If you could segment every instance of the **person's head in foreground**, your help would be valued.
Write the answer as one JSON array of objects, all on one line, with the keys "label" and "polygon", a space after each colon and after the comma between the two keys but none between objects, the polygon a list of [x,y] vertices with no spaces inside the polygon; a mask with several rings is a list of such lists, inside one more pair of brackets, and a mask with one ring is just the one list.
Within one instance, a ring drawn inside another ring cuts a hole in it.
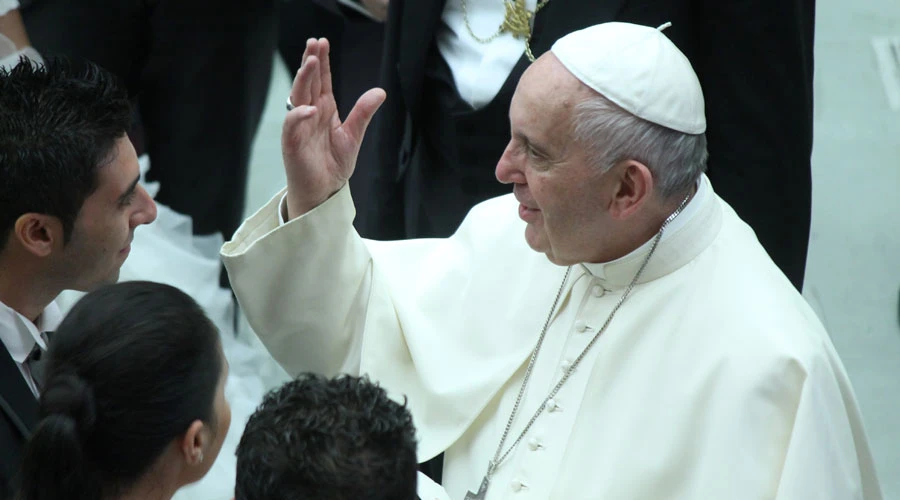
[{"label": "person's head in foreground", "polygon": [[0,300],[29,317],[41,313],[28,310],[50,301],[63,289],[88,290],[117,280],[119,269],[127,257],[135,228],[153,221],[157,215],[154,202],[138,183],[140,175],[137,157],[126,131],[132,116],[127,96],[109,73],[92,64],[77,70],[64,61],[50,59],[44,66],[23,61],[11,70],[0,69],[0,252]]},{"label": "person's head in foreground", "polygon": [[330,379],[320,375],[305,374],[268,394],[259,408],[250,418],[237,450],[236,500],[416,500],[417,468],[415,429],[410,414],[404,406],[389,399],[385,391],[367,379],[345,375]]},{"label": "person's head in foreground", "polygon": [[194,300],[172,286],[147,282],[129,282],[100,288],[80,300],[53,335],[49,346],[46,384],[41,397],[41,418],[26,448],[19,493],[19,500],[170,498],[178,488],[203,478],[217,457],[230,424],[230,409],[223,392],[228,372],[217,329]]},{"label": "person's head in foreground", "polygon": [[704,105],[700,84],[688,60],[661,31],[653,28],[621,23],[608,23],[581,30],[561,39],[522,75],[510,107],[511,139],[496,168],[496,177],[503,183],[513,183],[521,217],[527,222],[526,239],[530,246],[561,266],[582,262],[606,262],[622,256],[649,240],[665,220],[692,192],[705,167],[707,158]]}]

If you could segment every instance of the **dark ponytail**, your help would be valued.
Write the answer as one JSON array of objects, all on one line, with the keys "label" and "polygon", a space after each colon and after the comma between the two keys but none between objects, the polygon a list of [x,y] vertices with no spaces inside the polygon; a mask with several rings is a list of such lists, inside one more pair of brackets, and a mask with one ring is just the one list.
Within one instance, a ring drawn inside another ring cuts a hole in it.
[{"label": "dark ponytail", "polygon": [[214,400],[224,365],[218,332],[195,301],[179,290],[168,285],[146,282],[127,282],[101,288],[88,294],[77,303],[51,338],[48,353],[45,388],[41,398],[41,419],[26,448],[17,500],[96,500],[120,496],[151,470],[168,446],[187,431],[192,422],[200,420],[214,427]]},{"label": "dark ponytail", "polygon": [[22,477],[29,479],[23,482],[19,497],[24,500],[89,499],[99,499],[103,496],[101,481],[93,464],[85,452],[85,437],[91,433],[96,419],[93,394],[89,386],[75,375],[71,374],[55,378],[52,385],[47,387],[41,398],[42,411],[46,415],[35,429],[29,442],[23,464]]}]

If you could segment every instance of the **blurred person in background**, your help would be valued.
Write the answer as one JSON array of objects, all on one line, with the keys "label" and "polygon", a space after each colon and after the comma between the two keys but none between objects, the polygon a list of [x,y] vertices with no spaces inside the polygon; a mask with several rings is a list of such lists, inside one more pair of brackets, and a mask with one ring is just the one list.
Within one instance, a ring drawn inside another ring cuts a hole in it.
[{"label": "blurred person in background", "polygon": [[[509,140],[508,109],[518,80],[533,59],[546,52],[557,39],[574,30],[609,21],[620,21],[655,27],[671,21],[666,34],[692,63],[705,92],[708,122],[709,176],[719,194],[749,223],[774,261],[800,291],[804,276],[810,225],[814,0],[767,0],[760,2],[677,0],[588,2],[581,0],[389,0],[381,83],[388,96],[373,124],[378,163],[369,203],[359,209],[370,222],[360,228],[362,236],[377,239],[445,237],[453,233],[470,208],[479,202],[511,191],[494,179],[494,165]],[[367,4],[387,1],[367,0]]]}]

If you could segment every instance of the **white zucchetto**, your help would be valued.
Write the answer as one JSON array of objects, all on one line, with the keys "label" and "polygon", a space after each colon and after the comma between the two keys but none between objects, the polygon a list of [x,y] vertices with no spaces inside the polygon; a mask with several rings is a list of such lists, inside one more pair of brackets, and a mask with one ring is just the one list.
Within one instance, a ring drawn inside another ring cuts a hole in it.
[{"label": "white zucchetto", "polygon": [[618,22],[610,22],[589,27],[572,33],[560,39],[552,46],[551,51],[571,73],[583,83],[632,114],[648,121],[688,134],[702,134],[706,129],[704,99],[699,81],[688,59],[662,32],[668,24],[658,28]]}]

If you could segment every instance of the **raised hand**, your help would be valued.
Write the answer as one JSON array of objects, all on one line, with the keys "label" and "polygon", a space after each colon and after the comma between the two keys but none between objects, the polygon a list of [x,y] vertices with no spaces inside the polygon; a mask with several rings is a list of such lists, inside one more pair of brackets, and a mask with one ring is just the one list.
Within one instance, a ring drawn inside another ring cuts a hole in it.
[{"label": "raised hand", "polygon": [[332,88],[328,40],[324,39],[308,39],[301,66],[295,78],[289,99],[295,108],[287,113],[282,131],[282,150],[288,186],[287,197],[287,218],[292,219],[309,211],[325,201],[345,184],[353,172],[364,133],[374,114],[386,98],[384,91],[377,88],[369,90],[361,96],[343,123],[338,115]]}]

